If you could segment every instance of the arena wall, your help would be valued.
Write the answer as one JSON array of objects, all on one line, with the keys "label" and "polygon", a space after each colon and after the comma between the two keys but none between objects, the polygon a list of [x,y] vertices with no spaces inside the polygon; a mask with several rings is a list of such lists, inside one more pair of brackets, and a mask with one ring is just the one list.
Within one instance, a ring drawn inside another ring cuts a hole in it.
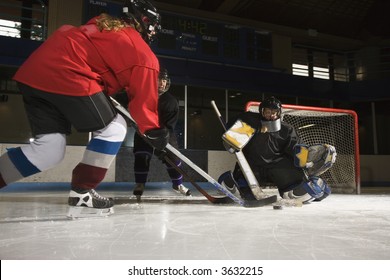
[{"label": "arena wall", "polygon": [[[361,187],[380,186],[390,186],[390,174],[388,171],[388,164],[390,161],[390,155],[361,155]],[[22,180],[22,182],[69,182],[71,179],[72,170],[81,159],[85,148],[84,146],[67,146],[66,156],[60,165],[50,170],[45,171]],[[182,152],[199,166],[209,173],[213,178],[218,179],[219,175],[225,171],[233,169],[235,162],[234,156],[224,151],[207,151],[183,150]],[[134,181],[133,168],[134,158],[130,148],[126,148],[122,147],[116,159],[111,166],[104,181],[105,182],[119,182]],[[149,176],[149,181],[170,181],[165,168],[157,158],[153,158],[151,170]],[[5,153],[8,148],[19,146],[15,144],[0,144],[0,154]],[[192,173],[196,180],[202,181],[201,177],[194,173]]]}]

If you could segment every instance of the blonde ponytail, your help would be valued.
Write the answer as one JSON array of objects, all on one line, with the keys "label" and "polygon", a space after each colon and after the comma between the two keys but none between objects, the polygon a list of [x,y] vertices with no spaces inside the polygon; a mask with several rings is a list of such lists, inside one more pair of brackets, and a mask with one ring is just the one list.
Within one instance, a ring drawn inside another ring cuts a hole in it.
[{"label": "blonde ponytail", "polygon": [[97,26],[100,31],[106,30],[107,31],[117,31],[126,27],[132,26],[133,28],[135,27],[131,25],[118,18],[114,17],[111,16],[105,13],[102,13],[96,20],[96,22]]}]

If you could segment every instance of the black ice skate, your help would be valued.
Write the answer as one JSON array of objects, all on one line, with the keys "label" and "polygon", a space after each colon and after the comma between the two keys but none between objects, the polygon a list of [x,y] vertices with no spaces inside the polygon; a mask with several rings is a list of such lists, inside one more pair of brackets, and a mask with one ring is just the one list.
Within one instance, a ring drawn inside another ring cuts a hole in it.
[{"label": "black ice skate", "polygon": [[191,191],[183,185],[181,184],[179,185],[172,185],[173,190],[177,191],[176,192],[186,196],[190,196],[191,195]]},{"label": "black ice skate", "polygon": [[140,203],[141,197],[144,191],[145,185],[144,183],[137,183],[135,187],[134,186],[133,195],[135,195],[138,203],[139,201]]},{"label": "black ice skate", "polygon": [[68,200],[69,210],[67,216],[71,218],[89,217],[100,216],[107,216],[114,213],[113,207],[115,203],[111,199],[104,197],[100,195],[93,189],[88,190],[76,187],[72,187],[69,196]]}]

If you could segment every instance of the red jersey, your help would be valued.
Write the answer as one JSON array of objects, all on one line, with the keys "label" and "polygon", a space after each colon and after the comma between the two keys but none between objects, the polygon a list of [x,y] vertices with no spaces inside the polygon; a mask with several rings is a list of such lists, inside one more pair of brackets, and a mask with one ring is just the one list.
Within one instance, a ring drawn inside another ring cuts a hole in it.
[{"label": "red jersey", "polygon": [[129,99],[129,110],[138,124],[140,132],[143,133],[147,130],[159,127],[158,114],[158,79],[159,63],[157,58],[148,45],[137,31],[131,27],[124,28],[118,31],[99,31],[96,25],[95,17],[85,25],[78,27],[67,25],[61,27],[55,32],[36,50],[30,56],[19,69],[13,79],[37,89],[55,94],[74,96],[88,96],[104,90],[106,94],[111,95],[125,88]]}]

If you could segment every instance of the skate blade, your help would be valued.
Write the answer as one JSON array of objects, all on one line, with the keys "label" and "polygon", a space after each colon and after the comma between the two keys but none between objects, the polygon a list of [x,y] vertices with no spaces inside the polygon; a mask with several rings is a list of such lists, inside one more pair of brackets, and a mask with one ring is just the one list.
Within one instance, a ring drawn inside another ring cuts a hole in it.
[{"label": "skate blade", "polygon": [[136,195],[136,199],[137,203],[140,203],[141,201],[141,195]]},{"label": "skate blade", "polygon": [[78,218],[85,218],[102,217],[106,217],[114,213],[114,211],[113,207],[109,208],[105,208],[101,209],[95,208],[83,207],[69,206],[69,211],[68,209],[67,217],[71,219]]},{"label": "skate blade", "polygon": [[182,192],[178,189],[172,188],[172,190],[176,193],[181,195],[185,197],[192,197],[191,191],[188,189],[187,188],[187,192],[184,193]]},{"label": "skate blade", "polygon": [[174,192],[183,196],[184,197],[192,197],[192,194],[191,193],[188,195],[177,190],[173,189]]}]

